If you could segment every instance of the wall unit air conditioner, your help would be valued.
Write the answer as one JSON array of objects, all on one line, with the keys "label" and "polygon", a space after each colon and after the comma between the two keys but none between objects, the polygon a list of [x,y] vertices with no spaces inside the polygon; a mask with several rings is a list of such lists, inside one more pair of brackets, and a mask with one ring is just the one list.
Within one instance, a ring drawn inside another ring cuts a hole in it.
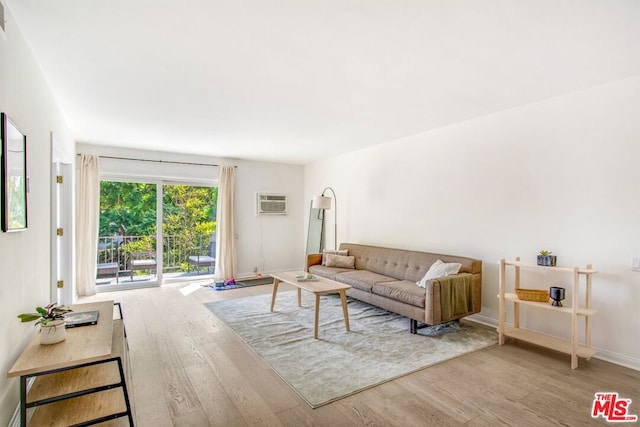
[{"label": "wall unit air conditioner", "polygon": [[287,214],[287,196],[280,194],[270,194],[259,193],[257,196],[257,215],[283,215]]}]

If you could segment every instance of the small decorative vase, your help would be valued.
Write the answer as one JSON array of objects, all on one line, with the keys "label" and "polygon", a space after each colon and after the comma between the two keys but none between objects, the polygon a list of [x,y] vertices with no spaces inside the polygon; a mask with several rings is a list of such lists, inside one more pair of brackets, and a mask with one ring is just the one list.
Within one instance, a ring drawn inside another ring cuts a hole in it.
[{"label": "small decorative vase", "polygon": [[544,256],[542,255],[538,255],[537,258],[537,265],[544,266],[556,266],[557,260],[557,256],[553,255],[548,255]]},{"label": "small decorative vase", "polygon": [[40,324],[40,344],[45,345],[55,344],[63,341],[66,339],[66,335],[65,320],[55,320],[50,322],[45,325]]},{"label": "small decorative vase", "polygon": [[565,299],[565,288],[561,287],[550,287],[549,291],[549,295],[550,297],[553,301],[551,305],[553,306],[562,307],[562,305],[561,301]]}]

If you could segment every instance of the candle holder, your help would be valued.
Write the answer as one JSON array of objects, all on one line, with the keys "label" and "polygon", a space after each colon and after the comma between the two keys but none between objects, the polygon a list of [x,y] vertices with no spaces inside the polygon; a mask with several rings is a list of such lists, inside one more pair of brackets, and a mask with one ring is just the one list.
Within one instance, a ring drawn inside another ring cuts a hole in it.
[{"label": "candle holder", "polygon": [[549,288],[549,295],[550,297],[553,301],[551,305],[554,306],[561,307],[563,306],[561,302],[561,301],[565,299],[565,288],[561,287],[556,287],[554,286]]}]

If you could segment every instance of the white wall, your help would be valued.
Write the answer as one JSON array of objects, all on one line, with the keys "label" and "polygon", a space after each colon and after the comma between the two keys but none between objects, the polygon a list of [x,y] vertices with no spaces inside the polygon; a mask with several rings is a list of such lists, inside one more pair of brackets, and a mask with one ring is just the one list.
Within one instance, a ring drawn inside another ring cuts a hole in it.
[{"label": "white wall", "polygon": [[[328,185],[335,189],[340,206],[338,240],[477,257],[484,261],[482,320],[495,323],[497,319],[498,260],[519,256],[534,263],[538,250],[549,249],[559,257],[559,264],[568,266],[592,264],[600,273],[594,277],[593,306],[600,311],[593,319],[593,346],[601,350],[598,356],[640,369],[640,346],[636,343],[640,326],[640,273],[631,271],[631,257],[640,253],[640,79],[636,77],[484,117],[311,164],[305,168],[305,198],[309,199]],[[524,326],[564,337],[568,336],[569,320],[555,315],[541,316],[539,312],[527,312]],[[541,276],[540,287],[570,283],[567,277]],[[328,228],[330,242],[333,218],[330,214]]]},{"label": "white wall", "polygon": [[28,197],[28,230],[11,233],[0,233],[0,300],[5,308],[0,311],[0,401],[0,425],[7,425],[19,399],[18,379],[6,379],[6,372],[10,369],[29,338],[35,331],[33,324],[21,324],[15,316],[20,313],[33,310],[36,306],[50,302],[50,209],[51,131],[65,153],[73,153],[74,146],[63,118],[55,102],[47,83],[28,46],[5,5],[6,29],[4,37],[0,36],[0,111],[5,112],[27,136],[28,175],[31,179],[31,191]]},{"label": "white wall", "polygon": [[[255,266],[261,272],[271,272],[303,269],[305,261],[304,254],[304,242],[301,238],[304,228],[304,217],[308,209],[303,201],[304,166],[300,166],[260,162],[236,161],[238,168],[236,172],[236,230],[237,236],[238,276],[252,275]],[[256,193],[265,193],[284,194],[288,196],[288,215],[257,216],[256,211]]]},{"label": "white wall", "polygon": [[[253,275],[256,266],[261,273],[298,269],[304,265],[304,247],[300,238],[304,225],[303,204],[302,200],[304,168],[302,166],[200,156],[126,149],[85,144],[78,144],[77,152],[107,156],[118,156],[134,158],[212,164],[231,164],[237,166],[235,195],[236,213],[237,277]],[[125,175],[130,173],[139,177],[157,176],[156,170],[160,168],[164,177],[178,179],[188,173],[191,179],[217,181],[218,168],[143,162],[114,161],[104,158],[101,162],[101,171],[116,172]],[[256,196],[258,192],[284,194],[288,196],[288,215],[260,216],[256,215]]]}]

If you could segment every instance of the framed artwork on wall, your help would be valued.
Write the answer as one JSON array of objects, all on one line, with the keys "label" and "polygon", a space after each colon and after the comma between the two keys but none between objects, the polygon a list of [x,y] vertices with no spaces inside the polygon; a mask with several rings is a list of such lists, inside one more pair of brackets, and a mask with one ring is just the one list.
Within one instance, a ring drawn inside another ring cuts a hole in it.
[{"label": "framed artwork on wall", "polygon": [[27,158],[26,154],[27,138],[8,117],[4,112],[0,115],[2,147],[1,164],[2,189],[0,194],[2,213],[2,231],[19,231],[27,228]]}]

